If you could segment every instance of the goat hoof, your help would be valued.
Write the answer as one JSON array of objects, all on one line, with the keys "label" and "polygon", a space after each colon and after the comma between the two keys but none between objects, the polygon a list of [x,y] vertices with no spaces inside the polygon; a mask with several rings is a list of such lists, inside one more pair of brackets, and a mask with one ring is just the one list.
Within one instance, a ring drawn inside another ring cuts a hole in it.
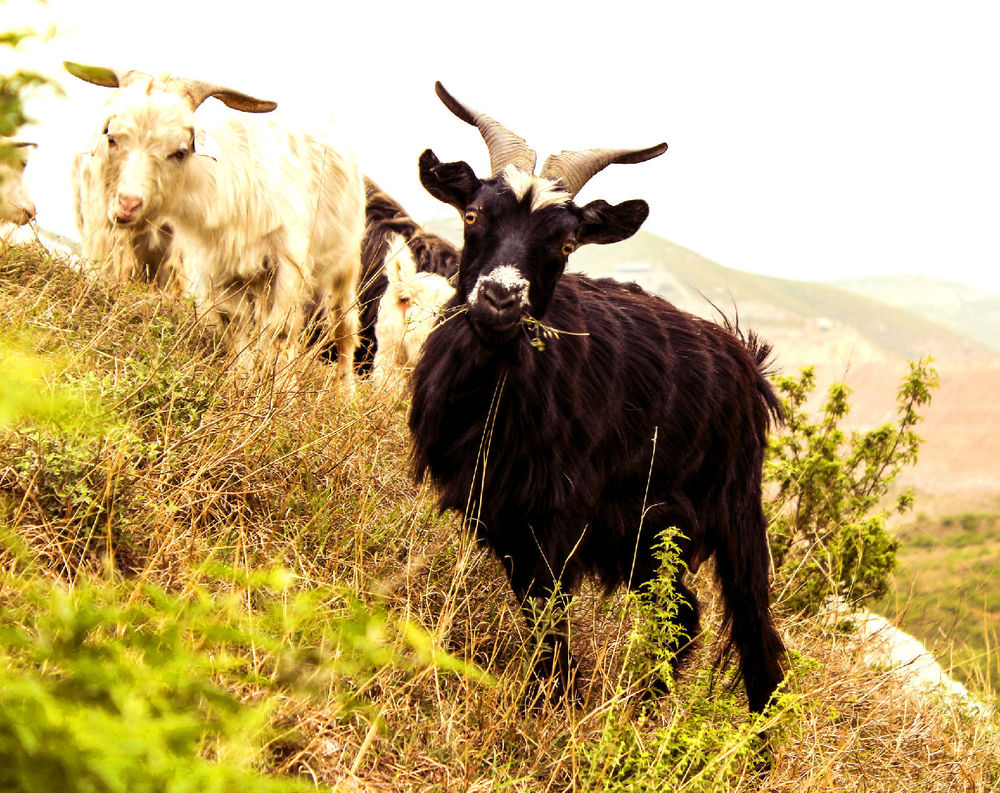
[{"label": "goat hoof", "polygon": [[640,693],[640,697],[643,702],[650,703],[654,703],[669,696],[674,688],[674,681],[673,677],[665,677],[661,675],[654,675],[648,682],[646,686]]},{"label": "goat hoof", "polygon": [[534,672],[526,688],[522,703],[522,710],[527,714],[539,715],[544,711],[560,704],[573,705],[581,704],[583,699],[577,683],[575,667],[566,675],[541,675]]}]

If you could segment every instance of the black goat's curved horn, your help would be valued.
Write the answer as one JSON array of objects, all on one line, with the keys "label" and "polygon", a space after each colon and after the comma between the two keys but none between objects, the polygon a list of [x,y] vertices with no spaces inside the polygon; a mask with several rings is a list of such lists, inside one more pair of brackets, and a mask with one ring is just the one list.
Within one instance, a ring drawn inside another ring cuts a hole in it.
[{"label": "black goat's curved horn", "polygon": [[540,176],[559,182],[571,196],[575,196],[592,177],[610,164],[631,164],[640,163],[663,154],[668,148],[666,143],[660,143],[655,146],[643,149],[614,149],[602,148],[577,151],[564,151],[559,154],[550,155],[544,162]]},{"label": "black goat's curved horn", "polygon": [[536,161],[536,154],[526,143],[524,139],[508,130],[490,116],[471,109],[456,100],[439,81],[435,83],[435,90],[438,96],[450,111],[463,121],[478,128],[488,148],[490,156],[492,175],[497,177],[509,163],[529,174],[533,174]]}]

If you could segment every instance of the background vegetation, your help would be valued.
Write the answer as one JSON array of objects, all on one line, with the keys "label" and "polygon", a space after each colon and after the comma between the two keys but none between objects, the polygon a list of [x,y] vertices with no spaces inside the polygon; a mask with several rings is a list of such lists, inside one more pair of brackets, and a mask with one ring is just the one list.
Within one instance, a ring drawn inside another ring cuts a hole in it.
[{"label": "background vegetation", "polygon": [[946,666],[953,666],[955,677],[974,689],[995,692],[1000,684],[1000,573],[1000,511],[933,518],[923,514],[899,528],[899,564],[894,576],[894,589],[876,605],[878,610],[927,643]]}]

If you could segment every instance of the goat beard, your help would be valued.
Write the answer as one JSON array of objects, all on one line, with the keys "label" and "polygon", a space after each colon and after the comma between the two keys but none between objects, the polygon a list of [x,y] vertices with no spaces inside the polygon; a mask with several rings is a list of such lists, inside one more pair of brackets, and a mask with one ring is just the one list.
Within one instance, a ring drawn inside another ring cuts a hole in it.
[{"label": "goat beard", "polygon": [[504,347],[516,342],[521,334],[525,319],[530,319],[529,315],[521,314],[514,318],[509,323],[498,324],[484,317],[478,312],[470,309],[465,316],[474,333],[483,344],[488,347]]}]

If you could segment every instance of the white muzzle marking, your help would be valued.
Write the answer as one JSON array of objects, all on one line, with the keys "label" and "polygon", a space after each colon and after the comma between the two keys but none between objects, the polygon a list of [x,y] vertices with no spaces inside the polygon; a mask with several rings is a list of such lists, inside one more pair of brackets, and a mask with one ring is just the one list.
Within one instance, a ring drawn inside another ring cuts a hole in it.
[{"label": "white muzzle marking", "polygon": [[496,268],[489,273],[478,278],[468,297],[468,303],[473,306],[479,301],[481,287],[487,283],[494,283],[515,294],[518,298],[519,306],[524,307],[528,302],[529,283],[515,267],[509,265],[505,265]]}]

